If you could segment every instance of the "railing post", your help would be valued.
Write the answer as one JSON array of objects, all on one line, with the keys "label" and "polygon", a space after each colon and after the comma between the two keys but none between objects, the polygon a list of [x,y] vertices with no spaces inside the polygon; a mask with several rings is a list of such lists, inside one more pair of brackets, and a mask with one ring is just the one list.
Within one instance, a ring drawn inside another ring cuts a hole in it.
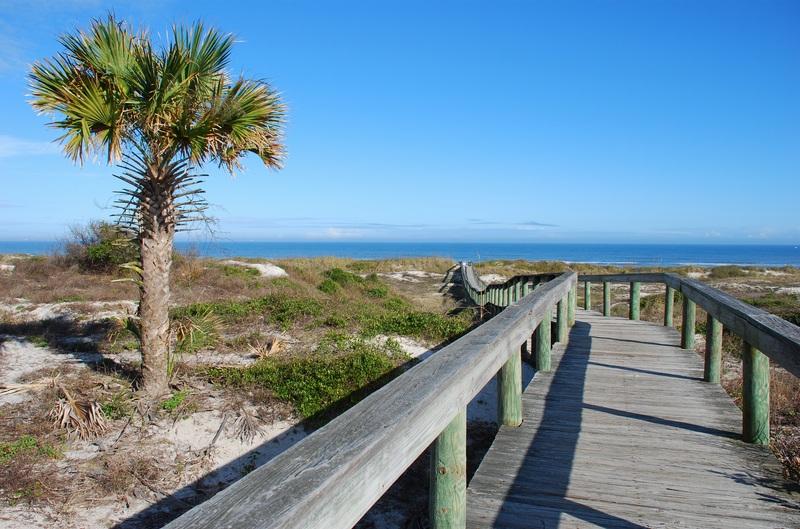
[{"label": "railing post", "polygon": [[446,428],[440,433],[431,450],[431,458],[429,508],[431,527],[435,529],[464,529],[466,525],[466,410],[462,409]]},{"label": "railing post", "polygon": [[549,372],[551,368],[551,334],[552,316],[551,309],[547,309],[544,314],[542,320],[539,324],[535,332],[535,349],[534,364],[537,371],[544,372]]},{"label": "railing post", "polygon": [[557,305],[557,327],[556,342],[562,343],[566,342],[567,336],[568,323],[567,308],[568,302],[566,298],[562,298]]},{"label": "railing post", "polygon": [[584,310],[591,310],[591,283],[588,281],[584,281]]},{"label": "railing post", "polygon": [[666,288],[665,300],[665,304],[664,325],[671,327],[673,326],[674,300],[675,290],[671,287],[667,285]]},{"label": "railing post", "polygon": [[631,282],[630,285],[629,317],[630,320],[640,320],[640,296],[641,282]]},{"label": "railing post", "polygon": [[708,313],[706,328],[706,342],[704,372],[704,380],[711,383],[720,384],[720,379],[722,341],[722,337],[723,325]]},{"label": "railing post", "polygon": [[576,312],[577,286],[576,283],[571,286],[568,295],[568,316],[567,320],[568,322],[568,326],[571,327],[575,324]]},{"label": "railing post", "polygon": [[682,333],[681,348],[693,350],[695,341],[696,304],[684,294],[683,299],[683,310]]},{"label": "railing post", "polygon": [[742,396],[743,412],[743,438],[747,442],[768,446],[769,442],[769,359],[756,348],[745,342],[742,349],[743,363],[743,392]]},{"label": "railing post", "polygon": [[525,344],[523,344],[520,351],[512,353],[510,357],[499,371],[497,377],[498,399],[498,422],[501,425],[512,426],[519,426],[522,422],[522,405],[521,401],[522,385],[522,379],[521,356],[526,350]]},{"label": "railing post", "polygon": [[605,281],[603,283],[603,316],[611,316],[611,286],[609,282]]}]

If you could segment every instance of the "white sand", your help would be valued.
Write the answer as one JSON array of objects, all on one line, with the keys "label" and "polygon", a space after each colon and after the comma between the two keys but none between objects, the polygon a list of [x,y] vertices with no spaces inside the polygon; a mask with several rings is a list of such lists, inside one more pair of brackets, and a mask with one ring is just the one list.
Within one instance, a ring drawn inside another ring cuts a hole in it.
[{"label": "white sand", "polygon": [[480,280],[487,284],[496,283],[502,283],[508,280],[508,278],[504,276],[497,274],[486,274],[480,276]]},{"label": "white sand", "polygon": [[231,260],[227,260],[222,262],[224,264],[254,269],[259,271],[262,277],[269,278],[288,277],[288,274],[285,270],[278,266],[268,262],[260,263],[254,263]]},{"label": "white sand", "polygon": [[379,273],[378,276],[397,281],[414,283],[418,283],[425,279],[435,277],[440,277],[443,275],[438,273],[416,270],[405,270],[407,271],[402,271],[386,273]]}]

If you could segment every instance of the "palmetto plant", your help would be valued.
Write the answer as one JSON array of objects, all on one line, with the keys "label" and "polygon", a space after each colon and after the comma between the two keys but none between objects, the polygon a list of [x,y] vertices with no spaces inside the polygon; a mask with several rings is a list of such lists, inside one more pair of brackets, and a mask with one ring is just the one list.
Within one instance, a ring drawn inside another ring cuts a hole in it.
[{"label": "palmetto plant", "polygon": [[68,157],[81,164],[89,156],[103,155],[109,163],[119,163],[119,178],[126,183],[118,217],[120,225],[130,230],[140,246],[141,259],[140,308],[143,388],[154,397],[168,392],[167,364],[171,343],[168,311],[170,294],[169,282],[174,234],[191,221],[203,218],[204,204],[195,169],[207,162],[215,162],[231,173],[241,167],[241,160],[248,152],[257,155],[267,167],[280,168],[283,152],[281,140],[285,109],[276,92],[263,81],[231,77],[226,71],[234,38],[198,24],[174,28],[168,43],[157,49],[146,32],[133,30],[110,15],[105,19],[93,21],[89,30],[61,36],[62,53],[33,65],[29,76],[33,107],[39,112],[56,115],[52,125],[63,133],[59,138]]}]

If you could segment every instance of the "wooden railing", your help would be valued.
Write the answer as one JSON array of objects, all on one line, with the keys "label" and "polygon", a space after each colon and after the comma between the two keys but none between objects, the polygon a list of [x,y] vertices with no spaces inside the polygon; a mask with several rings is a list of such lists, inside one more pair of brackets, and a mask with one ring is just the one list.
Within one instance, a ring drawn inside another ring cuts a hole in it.
[{"label": "wooden railing", "polygon": [[578,280],[584,282],[584,309],[591,309],[591,282],[600,282],[603,286],[603,315],[611,315],[611,283],[630,283],[629,314],[630,319],[640,319],[640,283],[661,283],[666,284],[664,325],[673,326],[674,301],[676,292],[682,293],[682,312],[681,347],[694,350],[695,344],[696,307],[700,306],[707,314],[704,377],[707,382],[720,383],[723,326],[742,338],[743,380],[742,406],[743,410],[743,437],[746,441],[761,444],[769,444],[769,359],[796,376],[800,376],[800,328],[772,314],[743,302],[702,282],[670,273],[633,273],[629,274],[581,275]]},{"label": "wooden railing", "polygon": [[[234,528],[351,529],[390,486],[431,444],[431,526],[437,528],[464,527],[466,514],[466,406],[496,374],[498,383],[498,423],[517,427],[521,422],[521,353],[531,336],[536,346],[536,362],[541,370],[550,370],[550,331],[552,310],[558,305],[558,338],[565,340],[570,306],[574,307],[577,275],[569,271],[542,282],[525,281],[514,294],[508,292],[504,310],[469,333],[436,352],[285,452],[166,526],[171,529]],[[486,286],[476,283],[475,295],[489,295]]]}]

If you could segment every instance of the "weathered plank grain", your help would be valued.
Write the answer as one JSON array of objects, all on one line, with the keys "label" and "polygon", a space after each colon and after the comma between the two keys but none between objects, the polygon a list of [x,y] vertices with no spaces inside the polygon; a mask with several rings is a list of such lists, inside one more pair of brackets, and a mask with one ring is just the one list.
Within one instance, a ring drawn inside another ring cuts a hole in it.
[{"label": "weathered plank grain", "polygon": [[629,529],[681,527],[711,529],[745,528],[766,529],[800,527],[800,497],[782,477],[780,464],[767,448],[743,442],[740,435],[741,413],[720,385],[703,383],[703,357],[679,347],[680,335],[673,328],[579,311],[566,349],[558,344],[552,351],[553,369],[550,373],[538,372],[523,394],[523,424],[517,428],[502,428],[471,481],[467,493],[468,529],[578,528],[599,527]]}]

